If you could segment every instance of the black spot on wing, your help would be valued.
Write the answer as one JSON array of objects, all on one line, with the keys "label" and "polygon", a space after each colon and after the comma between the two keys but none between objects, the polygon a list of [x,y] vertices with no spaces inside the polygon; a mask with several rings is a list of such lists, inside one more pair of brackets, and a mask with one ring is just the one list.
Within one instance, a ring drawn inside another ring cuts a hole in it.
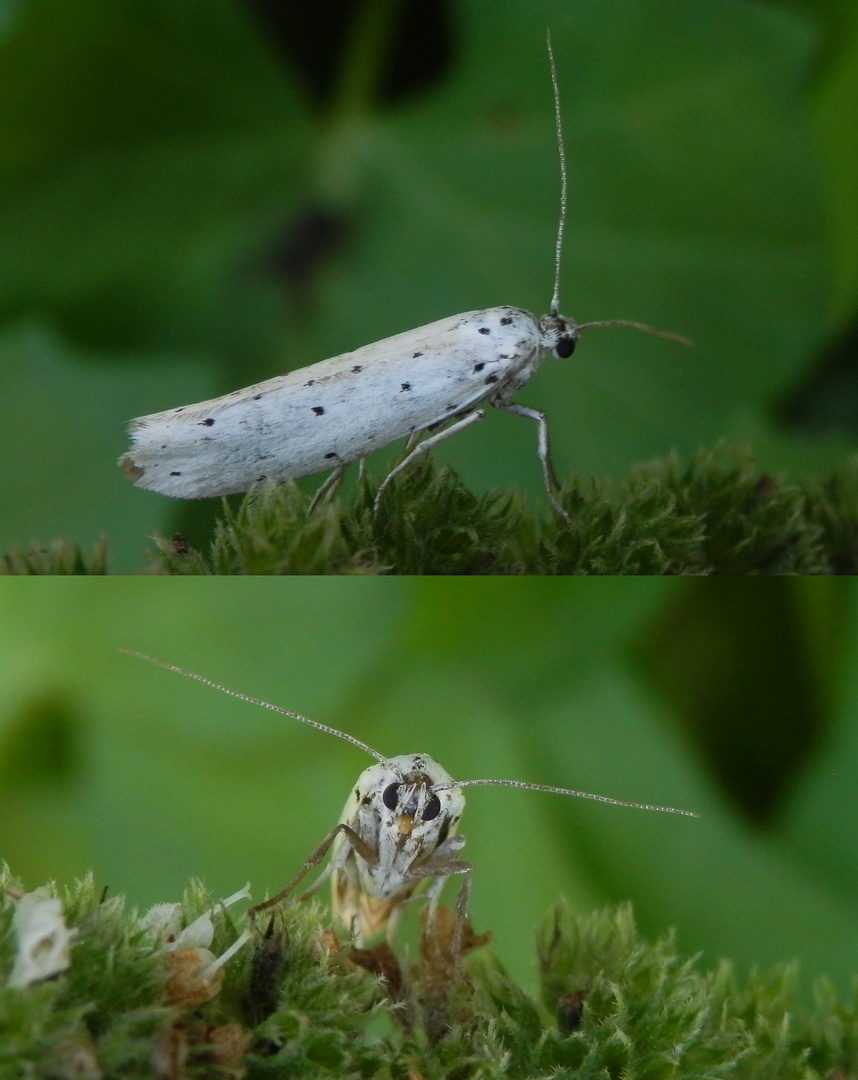
[{"label": "black spot on wing", "polygon": [[411,383],[406,382],[401,384],[401,388],[400,392],[404,392],[409,391],[413,388]]},{"label": "black spot on wing", "polygon": [[320,406],[311,407],[313,411],[315,415],[320,416],[324,415],[325,411],[324,407]]},{"label": "black spot on wing", "polygon": [[489,327],[482,327],[478,328],[478,333],[484,335],[488,335],[492,332]]},{"label": "black spot on wing", "polygon": [[498,376],[495,374],[491,374],[485,378],[484,383],[486,385],[490,385],[496,383],[498,380]]},{"label": "black spot on wing", "polygon": [[214,418],[207,418],[200,422],[199,421],[199,426],[206,426],[210,427],[214,426],[215,422]]},{"label": "black spot on wing", "polygon": [[480,362],[475,364],[473,370],[476,374],[483,370],[485,366],[485,362]]},{"label": "black spot on wing", "polygon": [[173,476],[178,477],[182,475],[181,471],[171,471],[170,476]]},{"label": "black spot on wing", "polygon": [[360,365],[354,365],[351,369],[351,373],[355,374],[360,373],[363,369],[364,368]]},{"label": "black spot on wing", "polygon": [[419,351],[412,353],[412,358],[416,359],[422,357],[423,353]]},{"label": "black spot on wing", "polygon": [[507,316],[500,319],[500,325],[505,326],[512,324],[513,320],[512,317]]}]

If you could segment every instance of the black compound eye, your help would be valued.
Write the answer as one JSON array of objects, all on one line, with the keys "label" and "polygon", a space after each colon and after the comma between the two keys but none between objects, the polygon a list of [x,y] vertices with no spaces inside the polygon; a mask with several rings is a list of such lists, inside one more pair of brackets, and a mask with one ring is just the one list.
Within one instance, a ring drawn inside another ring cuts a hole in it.
[{"label": "black compound eye", "polygon": [[575,338],[568,337],[559,339],[554,350],[556,357],[563,359],[568,358],[575,351]]},{"label": "black compound eye", "polygon": [[382,800],[385,807],[391,810],[395,810],[398,804],[399,798],[398,794],[400,785],[397,782],[386,787],[382,796]]},{"label": "black compound eye", "polygon": [[422,816],[422,821],[430,821],[436,818],[439,814],[441,810],[441,804],[437,795],[433,791],[429,797],[424,808]]}]

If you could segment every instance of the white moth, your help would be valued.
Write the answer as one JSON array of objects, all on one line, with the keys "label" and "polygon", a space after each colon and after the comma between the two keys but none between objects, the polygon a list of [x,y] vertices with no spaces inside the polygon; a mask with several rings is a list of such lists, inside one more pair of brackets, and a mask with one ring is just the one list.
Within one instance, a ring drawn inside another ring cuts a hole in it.
[{"label": "white moth", "polygon": [[405,457],[387,475],[376,494],[376,510],[385,487],[398,472],[436,444],[484,417],[482,403],[534,420],[538,426],[538,451],[546,491],[553,508],[566,522],[571,521],[554,493],[559,488],[550,460],[547,417],[542,411],[509,399],[524,386],[550,351],[558,358],[570,357],[582,330],[595,326],[624,325],[690,344],[687,339],[624,319],[580,324],[559,313],[559,275],[567,192],[566,169],[554,57],[548,41],[561,169],[561,213],[556,246],[554,291],[549,313],[539,319],[517,307],[504,306],[457,314],[211,400],[143,416],[129,422],[132,447],[118,462],[135,485],[175,498],[200,498],[244,492],[263,479],[282,481],[334,469],[315,497],[334,489],[348,464],[400,438],[408,438]]},{"label": "white moth", "polygon": [[416,753],[387,758],[357,737],[288,709],[229,688],[203,676],[130,649],[119,650],[190,678],[228,695],[297,720],[357,746],[378,761],[359,775],[338,821],[286,887],[275,896],[248,910],[251,917],[287,898],[330,850],[329,864],[298,900],[311,896],[329,878],[332,883],[332,904],[335,914],[350,931],[357,946],[384,930],[391,941],[404,905],[421,890],[429,906],[430,921],[447,878],[456,875],[464,877],[455,903],[461,920],[466,914],[472,865],[458,858],[466,839],[457,832],[465,805],[464,787],[496,785],[562,794],[627,807],[697,817],[698,813],[672,807],[633,802],[566,788],[508,779],[455,780],[428,754]]}]

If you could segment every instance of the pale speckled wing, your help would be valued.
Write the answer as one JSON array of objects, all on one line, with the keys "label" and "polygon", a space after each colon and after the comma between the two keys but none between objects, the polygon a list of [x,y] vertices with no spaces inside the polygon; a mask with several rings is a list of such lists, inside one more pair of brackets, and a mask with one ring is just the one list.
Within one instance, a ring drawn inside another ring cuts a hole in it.
[{"label": "pale speckled wing", "polygon": [[509,395],[529,378],[544,354],[538,323],[530,313],[514,307],[500,307],[455,315],[218,398],[138,418],[128,425],[133,447],[119,461],[136,485],[178,498],[198,498],[243,492],[262,478],[281,480],[303,476],[355,460],[392,441],[466,411],[488,397]]}]

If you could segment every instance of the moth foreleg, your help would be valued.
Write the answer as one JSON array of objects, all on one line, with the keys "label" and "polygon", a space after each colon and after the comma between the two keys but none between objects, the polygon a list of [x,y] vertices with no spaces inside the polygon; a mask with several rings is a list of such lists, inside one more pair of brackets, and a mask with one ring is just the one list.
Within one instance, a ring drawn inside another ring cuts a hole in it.
[{"label": "moth foreleg", "polygon": [[427,902],[427,929],[431,936],[435,931],[436,912],[442,891],[447,879],[454,875],[463,875],[463,881],[456,898],[457,923],[454,938],[454,951],[458,954],[462,938],[462,928],[466,913],[472,867],[471,863],[451,857],[464,846],[465,839],[461,834],[448,839],[436,852],[422,863],[410,871],[410,877],[430,877],[434,879],[424,895]]},{"label": "moth foreleg", "polygon": [[461,951],[464,928],[467,916],[471,881],[471,875],[468,873],[463,876],[456,900],[456,908],[457,916],[453,944],[454,955],[459,956]]},{"label": "moth foreleg", "polygon": [[[296,875],[279,893],[263,902],[248,909],[247,916],[253,920],[261,912],[279,903],[288,897],[306,875],[324,858],[337,836],[341,833],[347,838],[350,846],[366,861],[372,865],[377,864],[377,855],[367,843],[347,824],[338,823],[311,854]],[[302,901],[313,895],[324,882],[328,880],[336,864],[333,859],[308,889],[298,897],[296,902]],[[349,849],[344,848],[343,861]]]},{"label": "moth foreleg", "polygon": [[568,525],[572,526],[572,520],[560,503],[555,494],[560,487],[551,461],[547,418],[545,412],[520,404],[499,398],[491,400],[494,406],[517,415],[532,419],[538,423],[538,454],[542,467],[544,484],[547,496],[553,508]]}]

